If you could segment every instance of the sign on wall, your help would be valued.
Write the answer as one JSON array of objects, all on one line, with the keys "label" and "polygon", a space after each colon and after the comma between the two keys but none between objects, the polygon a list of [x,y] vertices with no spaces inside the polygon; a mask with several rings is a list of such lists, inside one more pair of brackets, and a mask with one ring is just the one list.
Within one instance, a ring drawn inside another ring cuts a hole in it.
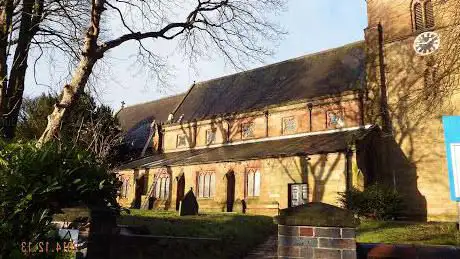
[{"label": "sign on wall", "polygon": [[450,188],[451,199],[455,201],[460,201],[460,116],[443,116],[443,122],[445,141],[446,149],[446,153],[448,165],[449,180]]}]

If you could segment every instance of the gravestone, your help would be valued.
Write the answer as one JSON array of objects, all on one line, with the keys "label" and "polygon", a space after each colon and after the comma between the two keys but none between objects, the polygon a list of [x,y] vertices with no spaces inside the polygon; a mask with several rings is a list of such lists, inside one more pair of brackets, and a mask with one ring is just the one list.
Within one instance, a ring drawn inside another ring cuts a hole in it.
[{"label": "gravestone", "polygon": [[180,207],[180,216],[194,215],[198,215],[199,206],[197,201],[196,197],[193,192],[193,191],[192,187],[187,193],[184,198],[181,202]]},{"label": "gravestone", "polygon": [[275,221],[278,225],[278,258],[305,258],[318,259],[322,258],[335,259],[356,259],[356,250],[355,229],[359,224],[359,222],[350,211],[324,203],[314,202],[316,203],[308,203],[300,206],[288,208],[280,211],[280,215],[275,217]]}]

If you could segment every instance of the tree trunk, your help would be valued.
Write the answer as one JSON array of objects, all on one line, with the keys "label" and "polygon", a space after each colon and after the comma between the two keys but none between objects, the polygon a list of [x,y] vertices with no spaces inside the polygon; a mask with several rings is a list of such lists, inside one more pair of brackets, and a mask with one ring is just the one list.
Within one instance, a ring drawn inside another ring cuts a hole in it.
[{"label": "tree trunk", "polygon": [[85,56],[83,56],[71,80],[70,84],[64,86],[64,88],[61,94],[61,99],[59,103],[55,104],[53,112],[48,116],[48,123],[46,128],[39,140],[37,146],[41,146],[45,143],[51,141],[55,136],[56,138],[66,109],[70,107],[74,101],[83,90],[88,80],[97,59]]},{"label": "tree trunk", "polygon": [[0,4],[0,136],[1,138],[4,134],[1,129],[8,124],[7,119],[3,116],[7,109],[6,102],[6,93],[8,81],[8,68],[7,64],[8,50],[9,43],[8,41],[9,31],[11,26],[13,13],[13,1],[11,0],[9,1],[2,1]]},{"label": "tree trunk", "polygon": [[53,112],[48,117],[48,125],[37,143],[37,147],[41,147],[44,144],[50,141],[57,136],[65,111],[74,103],[75,99],[79,97],[79,93],[83,92],[96,61],[103,57],[103,52],[100,52],[98,48],[97,41],[99,36],[101,15],[105,9],[104,8],[105,0],[92,0],[91,21],[90,25],[86,32],[83,47],[83,51],[78,65],[72,77],[70,84],[64,86],[61,95],[61,99],[59,103],[55,105]]},{"label": "tree trunk", "polygon": [[[24,0],[21,16],[18,39],[13,59],[8,82],[6,85],[6,89],[2,95],[2,103],[4,103],[2,109],[2,116],[4,123],[0,127],[4,137],[7,139],[13,139],[23,98],[25,79],[25,75],[28,67],[28,56],[32,40],[38,30],[38,26],[41,20],[43,9],[44,1]],[[7,47],[9,43],[7,39]]]}]

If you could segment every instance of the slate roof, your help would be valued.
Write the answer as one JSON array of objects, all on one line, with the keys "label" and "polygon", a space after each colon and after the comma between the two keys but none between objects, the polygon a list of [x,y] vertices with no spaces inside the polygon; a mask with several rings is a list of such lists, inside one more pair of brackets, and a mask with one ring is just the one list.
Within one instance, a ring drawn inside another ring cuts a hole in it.
[{"label": "slate roof", "polygon": [[207,148],[159,154],[133,161],[129,163],[122,165],[121,170],[126,169],[146,167],[174,166],[181,165],[202,164],[218,162],[225,162],[251,160],[256,159],[285,157],[301,155],[309,155],[345,151],[353,141],[360,137],[369,130],[359,129],[358,130],[335,132],[336,133],[319,134],[280,140],[274,140],[234,145],[228,145],[212,148]]},{"label": "slate roof", "polygon": [[154,118],[158,121],[166,121],[169,115],[175,108],[180,102],[183,98],[185,94],[180,94],[178,95],[172,96],[149,102],[126,107],[119,111],[117,115],[122,128],[127,131],[141,124],[144,120],[148,120],[151,123]]},{"label": "slate roof", "polygon": [[126,133],[124,141],[126,150],[125,152],[135,152],[135,150],[143,149],[145,144],[148,139],[150,131],[150,126],[153,120],[165,122],[167,120],[168,116],[182,100],[185,94],[179,94],[181,95],[172,96],[153,101],[124,108],[118,112],[117,116],[122,128]]},{"label": "slate roof", "polygon": [[363,86],[364,81],[365,61],[364,42],[358,42],[346,46],[285,61],[251,70],[196,84],[175,114],[175,118],[184,114],[184,121],[209,118],[214,115],[235,113],[260,109],[266,107],[320,97],[335,95],[348,91],[359,89]]},{"label": "slate roof", "polygon": [[314,98],[338,95],[348,91],[352,91],[363,87],[365,78],[365,57],[364,42],[360,41],[352,44],[297,58],[239,73],[203,82],[197,83],[186,93],[124,108],[117,115],[121,125],[127,134],[124,142],[127,152],[139,151],[144,147],[149,135],[150,125],[153,120],[165,122],[169,114],[177,109],[174,115],[175,121],[184,113],[183,121],[206,119],[217,115],[237,113],[261,109],[267,107],[284,105],[303,101]]}]

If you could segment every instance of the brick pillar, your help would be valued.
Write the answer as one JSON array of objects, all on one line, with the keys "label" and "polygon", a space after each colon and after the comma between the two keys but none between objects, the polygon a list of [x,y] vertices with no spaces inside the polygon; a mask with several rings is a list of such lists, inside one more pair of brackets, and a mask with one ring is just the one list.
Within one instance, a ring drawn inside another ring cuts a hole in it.
[{"label": "brick pillar", "polygon": [[327,227],[301,226],[296,226],[278,225],[278,256],[284,258],[314,258],[347,259],[356,259],[356,253],[355,228]]},{"label": "brick pillar", "polygon": [[91,211],[90,229],[89,231],[87,251],[87,259],[108,259],[112,258],[111,253],[111,248],[114,235],[117,230],[116,226],[116,214],[112,211],[107,209],[99,208],[92,208]]},{"label": "brick pillar", "polygon": [[300,206],[281,210],[280,216],[275,217],[275,220],[278,224],[278,257],[282,258],[341,259],[357,259],[356,252],[355,228],[360,222],[348,211],[334,206],[322,203],[310,203]]}]

